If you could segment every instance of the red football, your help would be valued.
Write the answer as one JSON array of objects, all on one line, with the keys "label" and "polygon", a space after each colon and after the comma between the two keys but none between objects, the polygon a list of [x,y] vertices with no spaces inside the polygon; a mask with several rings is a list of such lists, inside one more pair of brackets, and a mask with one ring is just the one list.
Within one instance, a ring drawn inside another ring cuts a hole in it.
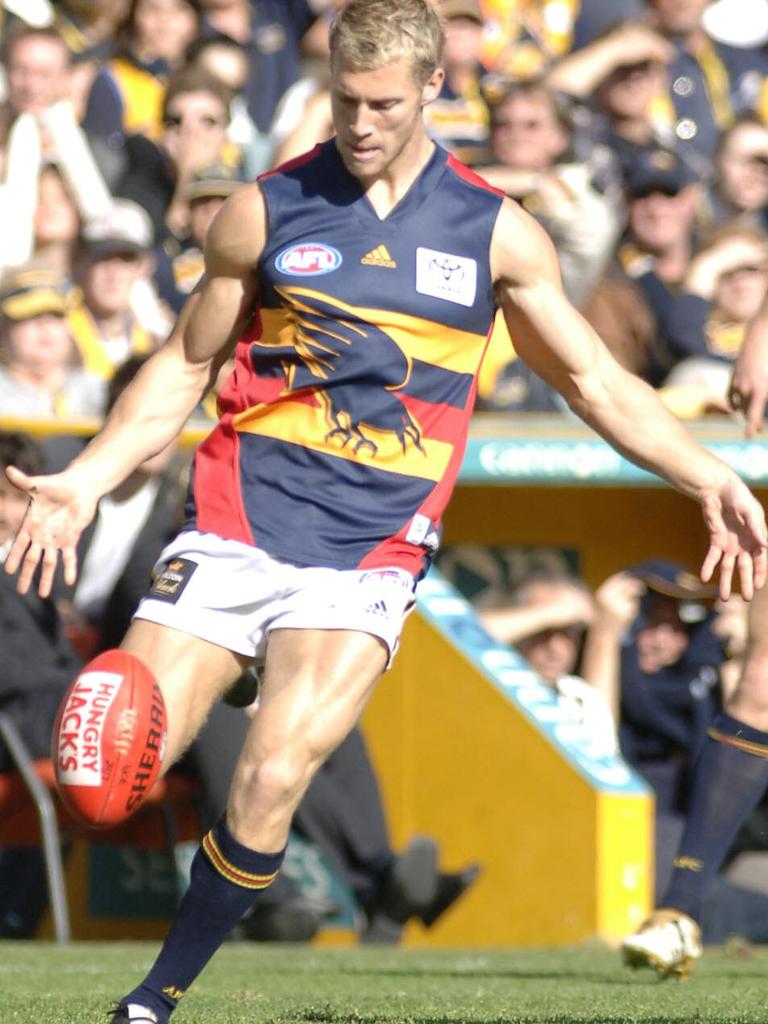
[{"label": "red football", "polygon": [[126,651],[115,649],[103,653],[87,664],[70,686],[59,709],[52,736],[52,753],[58,789],[65,805],[72,814],[92,827],[105,828],[122,822],[140,806],[159,774],[164,754],[167,734],[165,705],[157,682],[142,661]]}]

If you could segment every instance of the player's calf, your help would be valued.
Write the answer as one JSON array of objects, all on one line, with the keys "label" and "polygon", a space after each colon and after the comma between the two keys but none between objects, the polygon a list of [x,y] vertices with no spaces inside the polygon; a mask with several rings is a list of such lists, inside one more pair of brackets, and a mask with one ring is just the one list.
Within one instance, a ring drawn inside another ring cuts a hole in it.
[{"label": "player's calf", "polygon": [[140,659],[123,650],[115,649],[103,653],[87,664],[71,684],[62,701],[53,730],[52,752],[58,789],[65,806],[80,820],[93,827],[108,827],[122,822],[141,806],[159,775],[165,752],[167,734],[166,709],[160,689],[153,675]]}]

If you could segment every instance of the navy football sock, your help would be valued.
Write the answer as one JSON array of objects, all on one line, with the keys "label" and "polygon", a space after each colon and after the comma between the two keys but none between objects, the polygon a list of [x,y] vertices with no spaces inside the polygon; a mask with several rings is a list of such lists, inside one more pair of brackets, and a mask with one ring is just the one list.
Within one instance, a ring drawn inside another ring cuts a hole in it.
[{"label": "navy football sock", "polygon": [[203,839],[192,863],[189,887],[183,898],[156,962],[143,982],[123,999],[122,1003],[135,1003],[152,1009],[165,1023],[181,997],[253,903],[258,890],[266,888],[277,874],[285,852],[263,854],[247,848],[234,839],[222,819]]},{"label": "navy football sock", "polygon": [[714,721],[694,768],[694,778],[686,824],[671,878],[661,906],[680,909],[699,922],[707,892],[741,826],[763,795],[768,784],[768,733],[753,728],[722,712]]}]

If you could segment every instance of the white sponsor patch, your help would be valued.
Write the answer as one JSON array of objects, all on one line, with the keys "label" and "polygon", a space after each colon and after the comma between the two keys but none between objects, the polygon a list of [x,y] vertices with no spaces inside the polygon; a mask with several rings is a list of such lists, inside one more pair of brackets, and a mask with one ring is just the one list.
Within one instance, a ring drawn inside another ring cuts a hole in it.
[{"label": "white sponsor patch", "polygon": [[421,514],[417,513],[413,517],[406,536],[406,541],[415,545],[420,545],[431,551],[436,550],[439,545],[439,535],[432,522],[429,518]]},{"label": "white sponsor patch", "polygon": [[420,293],[469,307],[473,305],[476,296],[477,282],[477,264],[475,260],[422,247],[417,247],[416,290]]},{"label": "white sponsor patch", "polygon": [[62,717],[58,735],[57,774],[59,782],[64,784],[91,787],[99,787],[102,783],[102,761],[101,754],[104,724],[123,678],[120,674],[96,671],[83,673],[76,682],[68,697]]}]

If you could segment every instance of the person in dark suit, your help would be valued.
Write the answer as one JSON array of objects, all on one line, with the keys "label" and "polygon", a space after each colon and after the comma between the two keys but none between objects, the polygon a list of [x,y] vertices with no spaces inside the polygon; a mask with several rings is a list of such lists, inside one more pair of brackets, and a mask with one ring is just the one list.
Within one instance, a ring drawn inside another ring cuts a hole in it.
[{"label": "person in dark suit", "polygon": [[[0,666],[0,709],[18,729],[32,758],[49,757],[51,731],[60,701],[71,679],[81,665],[69,644],[53,597],[41,597],[35,592],[19,595],[10,577],[0,571],[0,635],[2,646],[2,662]],[[30,938],[34,936],[46,905],[43,858],[38,848],[6,847],[0,854],[0,938]],[[6,465],[22,465],[27,472],[40,473],[44,464],[42,451],[35,441],[22,432],[0,431],[0,566],[4,562],[11,540],[26,511],[27,499],[10,484],[4,472]],[[0,739],[0,772],[13,771],[16,765],[4,743]]]}]

